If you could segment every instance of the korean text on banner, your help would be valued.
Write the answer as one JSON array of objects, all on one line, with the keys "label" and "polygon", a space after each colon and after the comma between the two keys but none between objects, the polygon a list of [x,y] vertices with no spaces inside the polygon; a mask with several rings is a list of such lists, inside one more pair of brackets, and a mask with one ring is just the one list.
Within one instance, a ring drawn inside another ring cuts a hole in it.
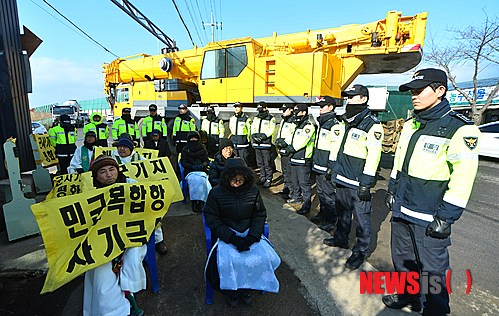
[{"label": "korean text on banner", "polygon": [[55,154],[55,148],[51,145],[50,140],[48,134],[32,134],[31,136],[33,141],[32,144],[33,152],[39,154],[38,157],[35,153],[36,165],[40,164],[44,167],[48,167],[57,164],[58,160]]},{"label": "korean text on banner", "polygon": [[87,271],[112,260],[127,248],[140,246],[148,242],[156,227],[166,213],[173,198],[174,191],[169,180],[131,183],[132,184],[118,183],[111,186],[71,196],[48,200],[31,206],[33,212],[40,228],[46,251],[49,268],[45,283],[41,293],[52,292]]},{"label": "korean text on banner", "polygon": [[[147,159],[157,159],[159,151],[155,149],[138,148],[134,148],[134,151],[140,155]],[[103,154],[109,156],[111,156],[113,151],[116,150],[116,147],[95,147],[95,157],[97,157]]]}]

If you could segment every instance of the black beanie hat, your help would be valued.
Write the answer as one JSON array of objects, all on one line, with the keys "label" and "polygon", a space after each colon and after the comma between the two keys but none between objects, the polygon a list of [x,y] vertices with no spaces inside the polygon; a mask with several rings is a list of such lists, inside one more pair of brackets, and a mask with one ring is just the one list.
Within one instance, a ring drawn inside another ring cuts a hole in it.
[{"label": "black beanie hat", "polygon": [[226,147],[230,146],[230,147],[234,148],[234,144],[233,143],[230,139],[226,138],[220,138],[219,143],[219,147],[220,151]]}]

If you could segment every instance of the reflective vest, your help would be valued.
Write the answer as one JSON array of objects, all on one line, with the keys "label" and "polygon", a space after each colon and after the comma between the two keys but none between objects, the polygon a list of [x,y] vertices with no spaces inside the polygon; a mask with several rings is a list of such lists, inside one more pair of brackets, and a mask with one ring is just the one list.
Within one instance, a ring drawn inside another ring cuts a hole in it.
[{"label": "reflective vest", "polygon": [[[295,116],[291,115],[286,117],[283,116],[281,121],[280,124],[279,130],[276,139],[276,143],[280,140],[281,140],[285,141],[288,146],[291,142],[291,139],[296,128],[296,125],[294,121],[294,117]],[[284,149],[279,149],[279,153],[283,154],[287,154],[282,150]]]},{"label": "reflective vest", "polygon": [[115,120],[112,126],[112,136],[113,140],[117,141],[120,135],[124,133],[127,133],[135,140],[139,138],[139,133],[138,124],[135,122],[127,123],[124,119],[120,118],[116,120]]},{"label": "reflective vest", "polygon": [[176,116],[174,120],[173,129],[173,137],[176,143],[187,143],[187,137],[188,133],[192,131],[196,131],[195,119],[188,116],[189,120],[183,120],[180,116]]},{"label": "reflective vest", "polygon": [[463,116],[451,110],[448,101],[444,99],[441,103],[430,109],[417,114],[425,116],[425,120],[413,118],[408,120],[403,127],[395,155],[394,164],[390,178],[389,190],[394,193],[393,217],[398,217],[421,226],[426,227],[436,215],[451,224],[460,217],[466,206],[470,196],[478,167],[478,156],[480,140],[480,131],[473,123]]},{"label": "reflective vest", "polygon": [[216,141],[217,145],[220,137],[224,137],[225,133],[225,129],[223,121],[218,119],[219,118],[215,118],[215,120],[211,121],[205,118],[201,122],[201,130],[205,131],[209,137],[213,138]]},{"label": "reflective vest", "polygon": [[151,132],[155,129],[159,130],[164,138],[166,138],[167,134],[167,126],[164,119],[158,115],[157,114],[154,118],[150,116],[147,116],[147,117],[143,119],[142,126],[141,134],[144,139],[148,139]]},{"label": "reflective vest", "polygon": [[236,150],[237,149],[245,148],[249,147],[250,136],[251,132],[251,124],[252,120],[244,113],[240,113],[237,117],[236,115],[232,116],[229,121],[229,127],[231,134],[230,138],[233,142]]},{"label": "reflective vest", "polygon": [[339,149],[344,131],[344,124],[342,124],[338,121],[334,112],[331,112],[320,115],[318,119],[320,126],[316,136],[313,158],[312,170],[318,174],[322,174],[326,173],[327,169],[332,169],[334,163]]},{"label": "reflective vest", "polygon": [[73,156],[76,149],[76,145],[75,144],[78,138],[76,128],[68,132],[61,126],[57,126],[50,129],[52,134],[49,134],[49,137],[56,150],[56,156],[63,157]]},{"label": "reflective vest", "polygon": [[273,135],[276,129],[276,120],[274,116],[268,114],[265,118],[261,118],[257,116],[253,119],[251,126],[251,134],[257,136],[255,135],[261,136],[263,140],[260,144],[253,141],[252,144],[253,148],[258,149],[270,149],[272,145],[271,143]]},{"label": "reflective vest", "polygon": [[86,123],[84,127],[84,134],[89,131],[93,131],[95,132],[97,137],[96,136],[97,141],[102,140],[107,140],[109,135],[109,129],[107,124],[103,123],[97,123],[99,124],[91,123]]},{"label": "reflective vest", "polygon": [[305,115],[307,116],[300,121],[296,122],[297,124],[290,141],[290,146],[292,146],[293,151],[290,157],[290,165],[305,165],[306,161],[311,159],[313,154],[313,150],[315,141],[316,132],[316,128],[311,119],[309,115]]},{"label": "reflective vest", "polygon": [[383,136],[383,127],[377,118],[372,115],[369,109],[365,109],[354,117],[351,122],[347,122],[346,118],[343,119],[345,126],[345,133],[341,143],[336,162],[333,168],[335,175],[335,182],[351,188],[356,188],[361,184],[370,187],[374,185],[375,176],[381,155]]}]

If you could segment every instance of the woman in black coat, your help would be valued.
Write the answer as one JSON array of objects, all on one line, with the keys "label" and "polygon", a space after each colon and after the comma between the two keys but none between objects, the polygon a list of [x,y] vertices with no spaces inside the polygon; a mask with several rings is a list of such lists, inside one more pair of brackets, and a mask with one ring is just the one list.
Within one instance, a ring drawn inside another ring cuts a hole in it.
[{"label": "woman in black coat", "polygon": [[[239,158],[232,158],[228,160],[220,179],[220,184],[210,191],[204,210],[206,222],[212,233],[212,240],[220,240],[209,258],[206,273],[207,279],[214,289],[218,290],[224,294],[230,306],[236,306],[240,299],[246,304],[251,304],[250,288],[237,288],[237,290],[220,290],[221,286],[217,263],[217,252],[222,245],[226,250],[229,244],[239,252],[256,251],[252,246],[257,243],[262,247],[269,247],[277,259],[280,264],[280,259],[267,241],[260,242],[266,219],[266,209],[259,191],[255,183],[255,173]],[[246,269],[237,273],[244,274],[249,274],[250,270]],[[256,280],[259,276],[250,277]]]},{"label": "woman in black coat", "polygon": [[[200,143],[200,139],[199,132],[189,132],[187,139],[187,145],[182,150],[180,161],[184,170],[184,176],[189,184],[190,197],[191,201],[192,211],[199,214],[202,210],[208,192],[211,187],[208,181],[208,176],[207,174],[209,163],[208,153],[204,145]],[[205,174],[196,174],[196,173],[189,177],[190,172],[202,172]]]},{"label": "woman in black coat", "polygon": [[211,162],[209,172],[209,180],[212,186],[214,187],[219,184],[222,172],[225,168],[226,163],[229,158],[235,158],[234,150],[234,146],[233,142],[229,139],[225,138],[220,138],[219,145],[220,150],[215,156],[213,161]]}]

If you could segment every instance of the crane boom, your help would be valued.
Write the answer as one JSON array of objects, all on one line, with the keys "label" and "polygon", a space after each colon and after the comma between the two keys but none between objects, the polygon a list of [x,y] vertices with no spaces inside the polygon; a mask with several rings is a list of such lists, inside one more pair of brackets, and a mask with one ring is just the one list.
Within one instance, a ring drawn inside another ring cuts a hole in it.
[{"label": "crane boom", "polygon": [[282,35],[274,34],[268,37],[255,39],[248,37],[208,43],[205,47],[188,49],[156,55],[141,54],[117,59],[103,66],[106,94],[112,94],[112,90],[124,84],[132,85],[141,82],[161,81],[168,91],[197,89],[203,104],[217,103],[226,104],[238,101],[247,104],[253,104],[263,100],[270,104],[295,103],[300,102],[311,103],[315,102],[315,97],[327,95],[340,99],[341,91],[348,87],[359,74],[403,73],[418,65],[422,58],[422,51],[426,30],[427,12],[409,16],[402,16],[401,12],[389,11],[384,19],[364,24],[354,24],[333,28]]}]

